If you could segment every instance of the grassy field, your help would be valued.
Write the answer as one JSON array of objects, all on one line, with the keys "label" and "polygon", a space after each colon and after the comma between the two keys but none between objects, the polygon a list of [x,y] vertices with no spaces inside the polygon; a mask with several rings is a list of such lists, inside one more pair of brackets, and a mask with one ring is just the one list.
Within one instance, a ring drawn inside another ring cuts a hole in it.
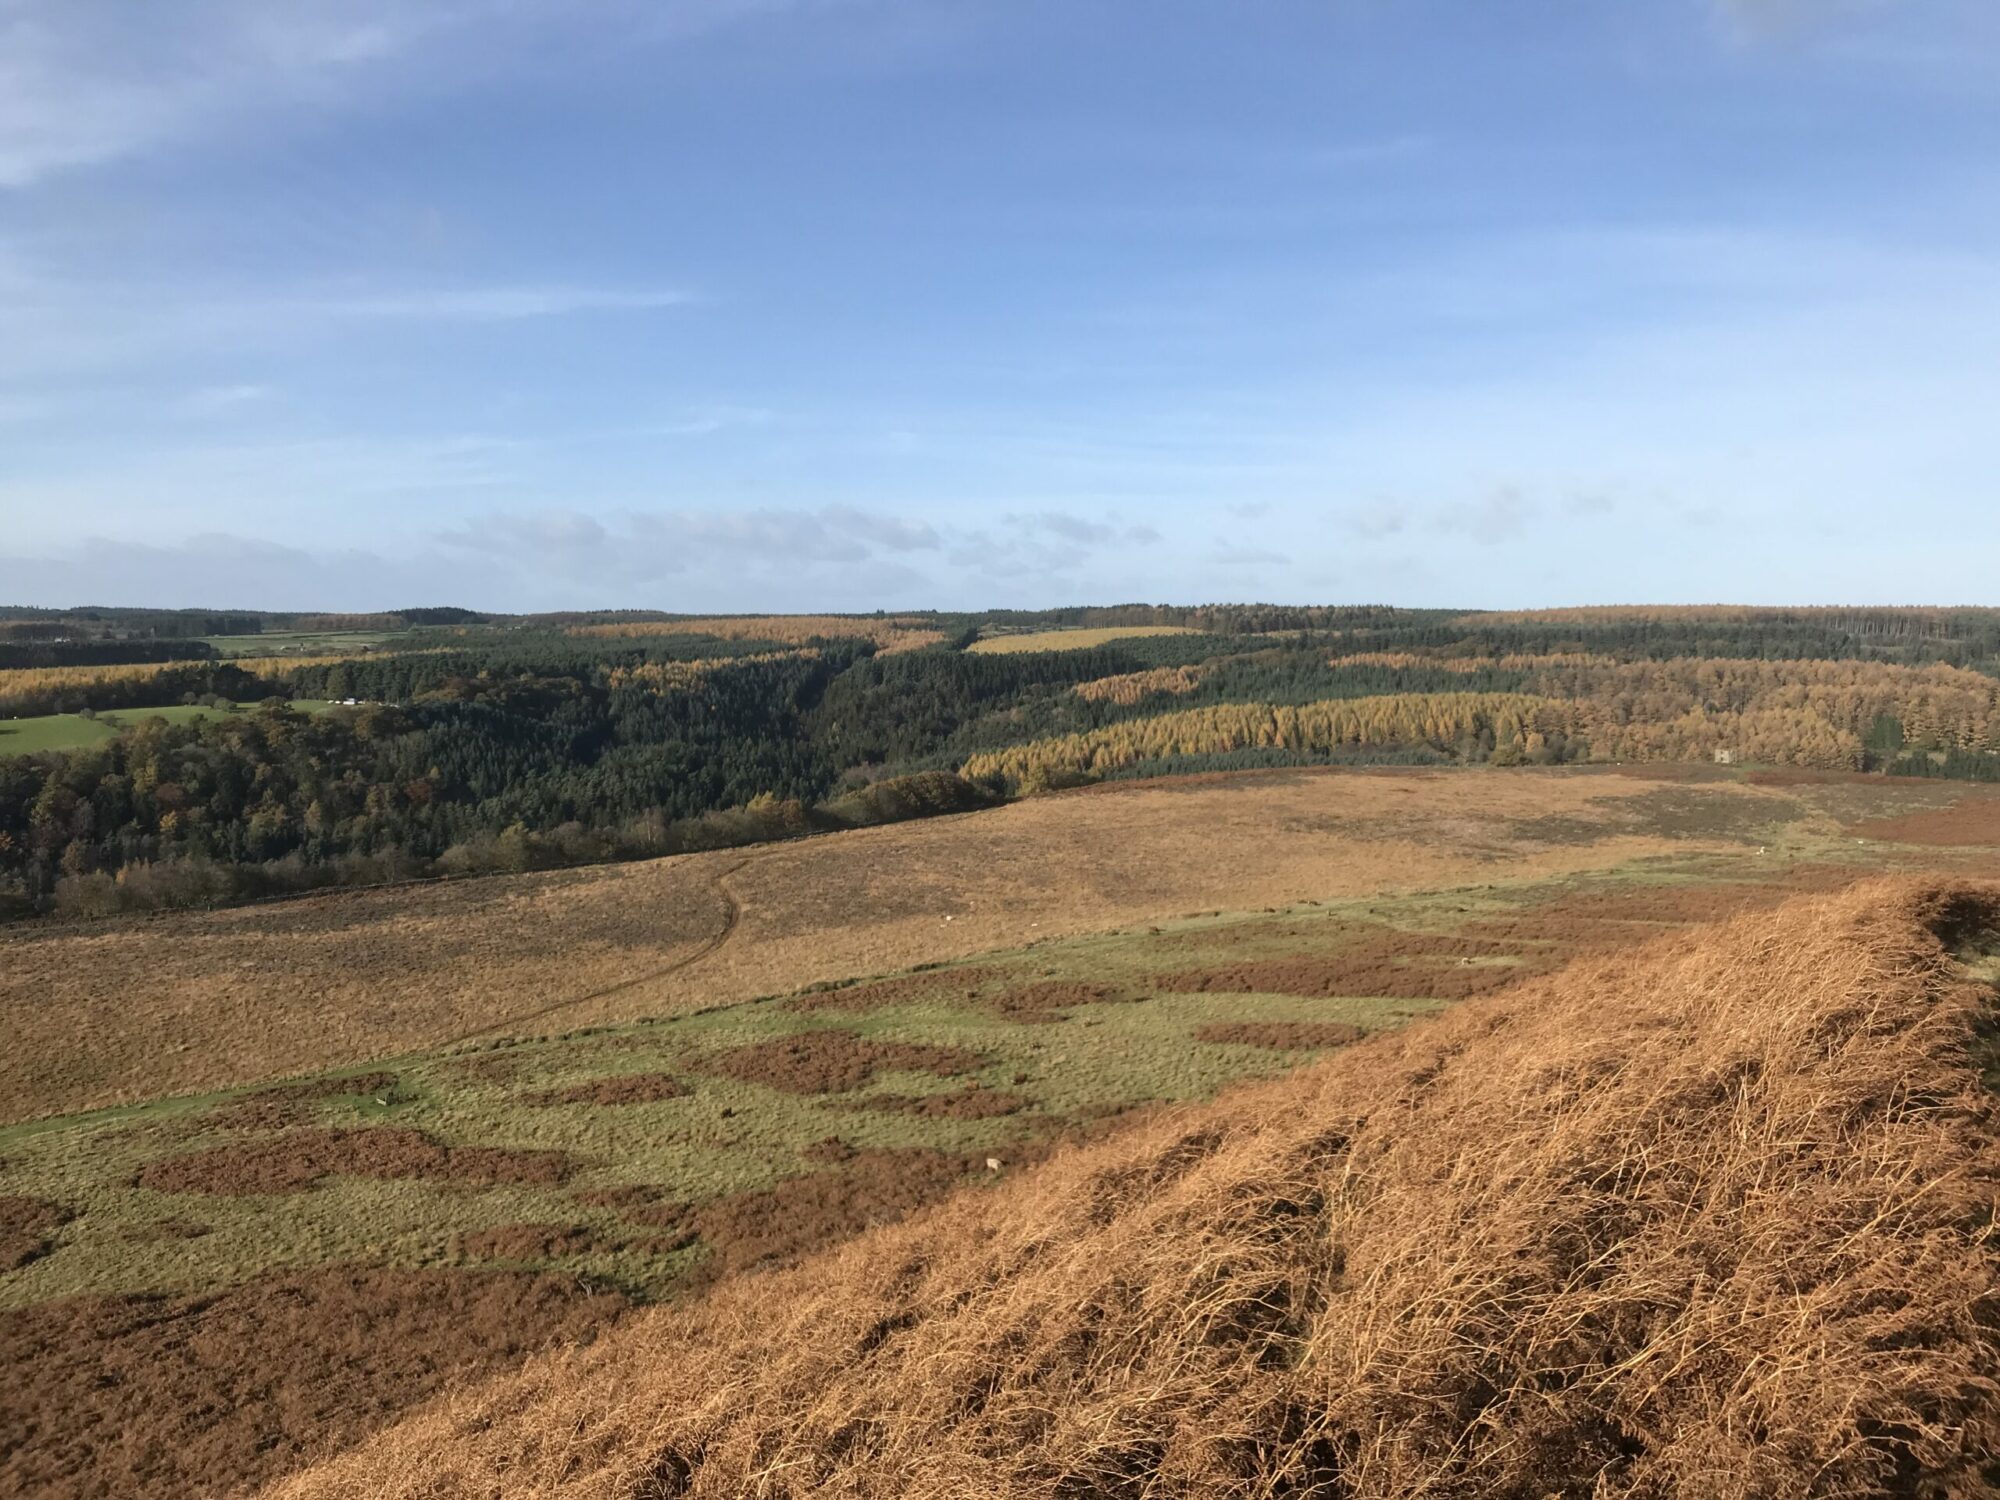
[{"label": "grassy field", "polygon": [[1202,633],[1193,627],[1173,626],[1131,626],[1127,627],[1084,628],[989,635],[975,642],[968,648],[971,652],[989,654],[1084,649],[1123,639],[1143,637]]},{"label": "grassy field", "polygon": [[[800,1182],[873,1175],[886,1196],[933,1197],[990,1158],[1016,1164],[1141,1106],[1195,1100],[1574,958],[1858,874],[1816,866],[1778,883],[1716,878],[1715,867],[1647,865],[1575,877],[1305,903],[1259,913],[1202,915],[980,955],[976,959],[611,1026],[497,1036],[288,1080],[0,1127],[0,1196],[61,1203],[77,1215],[57,1232],[59,1248],[0,1278],[0,1309],[78,1295],[207,1291],[274,1270],[366,1262],[412,1268],[505,1263],[581,1275],[645,1300],[664,1295],[697,1269],[707,1278],[839,1236],[839,1207],[800,1193]],[[545,1248],[489,1257],[466,1245],[526,1225],[569,1231]],[[684,1245],[664,1250],[650,1220],[661,1203],[686,1209],[672,1227],[710,1226]],[[790,1183],[786,1215],[740,1213]]]},{"label": "grassy field", "polygon": [[[1286,1069],[1311,1050],[1194,1039],[1202,1027],[1228,1023],[1342,1023],[1369,1032],[1393,1027],[1442,1003],[1434,997],[1168,991],[1153,981],[1266,955],[1337,954],[1382,926],[1354,909],[1301,908],[1275,919],[1202,919],[998,955],[869,983],[545,1038],[475,1043],[335,1074],[0,1129],[0,1193],[63,1202],[79,1214],[62,1232],[62,1249],[0,1279],[0,1308],[83,1294],[210,1290],[274,1269],[369,1260],[413,1267],[478,1263],[464,1237],[526,1223],[586,1231],[554,1254],[504,1257],[511,1264],[555,1265],[648,1298],[670,1291],[703,1252],[695,1244],[667,1253],[609,1197],[631,1193],[697,1208],[842,1168],[823,1159],[829,1137],[863,1153],[937,1152],[955,1159],[1017,1159],[1142,1103],[1206,1098],[1231,1081]],[[303,1131],[380,1130],[414,1131],[448,1147],[560,1155],[575,1166],[558,1180],[488,1183],[445,1162],[375,1165],[258,1195],[222,1187],[236,1167],[288,1182],[289,1169],[248,1158]],[[146,1165],[205,1152],[243,1157],[182,1192],[141,1185]],[[1436,922],[1437,902],[1426,897],[1384,908],[1406,923]],[[711,1241],[706,1250],[732,1263],[757,1258],[763,1246]],[[625,1080],[633,1102],[600,1102],[591,1092]],[[1419,989],[1436,961],[1413,958],[1405,989]],[[1497,975],[1521,961],[1513,954],[1488,960]],[[797,1219],[787,1233],[829,1237]]]},{"label": "grassy field", "polygon": [[1657,863],[1875,864],[1936,853],[1977,862],[1979,848],[1900,855],[1894,842],[1855,843],[1846,825],[1955,806],[1981,794],[1939,783],[1825,781],[1765,788],[1739,773],[1687,785],[1623,772],[1281,772],[1125,784],[1021,802],[986,813],[658,861],[325,895],[237,910],[183,913],[168,924],[136,918],[0,931],[0,1002],[15,1023],[0,1062],[0,1121],[208,1090],[405,1053],[483,1031],[604,1024],[701,1008],[827,981],[1184,916],[1477,884],[1517,883]]},{"label": "grassy field", "polygon": [[[146,719],[160,719],[172,723],[184,723],[199,717],[214,717],[221,713],[246,711],[242,704],[223,710],[196,705],[179,705],[156,708],[109,710],[88,717],[77,714],[60,714],[14,719],[0,719],[0,756],[36,753],[40,751],[78,748],[114,738],[119,730]],[[292,708],[315,713],[329,706],[318,700],[291,700]]]}]

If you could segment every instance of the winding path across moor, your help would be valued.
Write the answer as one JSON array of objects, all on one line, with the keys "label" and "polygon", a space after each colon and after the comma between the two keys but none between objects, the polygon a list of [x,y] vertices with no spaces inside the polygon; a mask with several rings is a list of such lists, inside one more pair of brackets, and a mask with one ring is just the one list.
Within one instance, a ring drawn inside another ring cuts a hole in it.
[{"label": "winding path across moor", "polygon": [[[736,851],[716,851],[632,864],[315,896],[255,907],[0,932],[0,1124],[355,1065],[561,1019],[560,1029],[659,1015],[1209,910],[1241,910],[1636,867],[1647,860],[1742,862],[1754,874],[1813,857],[1894,864],[1898,845],[1845,837],[1848,824],[1948,807],[1975,793],[1936,783],[1752,785],[1746,778],[1686,782],[1606,769],[1586,772],[1291,771],[1121,784],[971,814]],[[1992,861],[1993,851],[1923,849],[1908,858]]]},{"label": "winding path across moor", "polygon": [[742,920],[743,904],[729,886],[729,880],[750,862],[751,855],[714,874],[713,889],[722,899],[723,915],[721,925],[714,935],[686,953],[650,971],[602,987],[582,995],[569,996],[534,1009],[504,1016],[436,1044],[448,1048],[481,1037],[520,1031],[566,1011],[599,1003],[638,987],[662,981],[713,955],[734,936]]}]

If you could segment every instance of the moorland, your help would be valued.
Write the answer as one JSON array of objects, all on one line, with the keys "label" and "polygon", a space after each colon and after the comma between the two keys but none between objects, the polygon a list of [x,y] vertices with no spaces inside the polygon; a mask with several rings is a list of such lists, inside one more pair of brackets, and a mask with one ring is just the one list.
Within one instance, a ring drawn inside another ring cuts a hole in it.
[{"label": "moorland", "polygon": [[[1999,949],[1994,614],[1943,611],[1591,612],[1522,617],[1236,610],[992,618],[274,620],[333,661],[236,658],[246,621],[202,619],[201,656],[14,667],[30,708],[120,716],[171,690],[227,688],[180,722],[126,722],[93,743],[0,758],[15,920],[0,936],[0,1353],[35,1377],[0,1388],[0,1488],[11,1494],[580,1495],[1455,1494],[1926,1493],[1906,1472],[1971,1492],[1995,1448],[1994,1251],[1980,1228],[1999,1135],[1983,1084]],[[128,615],[89,650],[151,649]],[[355,698],[308,718],[288,701]]]}]

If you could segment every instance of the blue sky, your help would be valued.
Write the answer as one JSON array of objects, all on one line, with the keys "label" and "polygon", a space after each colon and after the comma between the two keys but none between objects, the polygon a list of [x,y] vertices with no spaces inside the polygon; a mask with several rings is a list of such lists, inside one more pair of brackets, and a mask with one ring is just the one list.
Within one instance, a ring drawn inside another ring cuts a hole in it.
[{"label": "blue sky", "polygon": [[2000,6],[1971,0],[285,0],[0,0],[0,601],[367,609],[446,601],[490,608],[849,609],[1208,599],[1510,605],[1621,601],[2000,602]]}]

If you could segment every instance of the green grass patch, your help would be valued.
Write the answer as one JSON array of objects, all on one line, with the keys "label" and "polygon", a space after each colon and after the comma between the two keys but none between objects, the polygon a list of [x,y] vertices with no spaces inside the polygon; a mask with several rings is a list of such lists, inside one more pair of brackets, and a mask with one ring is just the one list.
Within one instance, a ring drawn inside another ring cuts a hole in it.
[{"label": "green grass patch", "polygon": [[[234,704],[222,709],[196,705],[187,705],[102,711],[93,715],[57,714],[15,719],[0,719],[0,756],[30,754],[52,750],[68,750],[108,741],[123,729],[145,720],[156,719],[184,724],[202,716],[212,718],[251,710],[243,705]],[[331,706],[322,700],[290,700],[290,706],[302,712],[320,712]]]},{"label": "green grass patch", "polygon": [[[1194,1037],[1214,1023],[1348,1023],[1372,1034],[1440,1008],[1438,999],[1166,991],[1159,975],[1265,958],[1332,955],[1387,928],[1437,934],[1565,892],[1689,878],[1693,862],[1650,861],[1615,878],[1483,886],[1238,914],[1204,913],[1121,933],[1057,940],[900,976],[876,1009],[836,1009],[823,991],[751,1001],[680,1016],[405,1056],[293,1082],[288,1106],[271,1115],[272,1085],[35,1122],[0,1132],[0,1192],[53,1200],[77,1211],[46,1254],[0,1280],[0,1308],[82,1293],[213,1290],[270,1270],[356,1263],[414,1267],[463,1264],[460,1235],[517,1224],[581,1226],[594,1235],[587,1249],[545,1263],[649,1297],[667,1296],[704,1252],[655,1236],[649,1244],[619,1208],[578,1195],[633,1187],[698,1204],[830,1169],[815,1145],[835,1136],[860,1151],[923,1149],[1010,1162],[1048,1139],[1149,1102],[1203,1100],[1235,1082],[1286,1072],[1310,1054]],[[413,1130],[444,1146],[563,1152],[575,1165],[567,1183],[496,1187],[473,1181],[329,1176],[306,1190],[252,1197],[152,1191],[133,1184],[148,1162],[218,1147],[267,1145],[293,1129],[359,1130]],[[715,1060],[732,1049],[837,1030],[870,1041],[965,1049],[980,1061],[958,1077],[885,1068],[843,1093],[803,1094],[718,1071]],[[624,1075],[667,1075],[677,1095],[617,1105],[561,1101],[564,1090]],[[981,1118],[910,1112],[908,1100],[963,1092],[970,1084],[1020,1100],[1018,1111]],[[1097,998],[1048,1014],[1007,1010],[1000,997],[1067,983]]]}]

